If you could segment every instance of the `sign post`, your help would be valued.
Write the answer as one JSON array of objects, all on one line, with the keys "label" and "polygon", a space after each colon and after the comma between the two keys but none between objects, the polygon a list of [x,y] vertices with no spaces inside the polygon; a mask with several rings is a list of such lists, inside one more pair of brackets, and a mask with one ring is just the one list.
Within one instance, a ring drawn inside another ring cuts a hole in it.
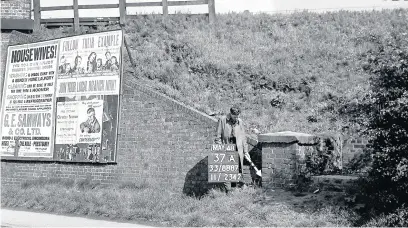
[{"label": "sign post", "polygon": [[239,171],[239,158],[238,154],[236,150],[236,145],[232,144],[214,144],[211,148],[211,152],[208,158],[208,182],[211,183],[237,182],[241,181],[243,175]]}]

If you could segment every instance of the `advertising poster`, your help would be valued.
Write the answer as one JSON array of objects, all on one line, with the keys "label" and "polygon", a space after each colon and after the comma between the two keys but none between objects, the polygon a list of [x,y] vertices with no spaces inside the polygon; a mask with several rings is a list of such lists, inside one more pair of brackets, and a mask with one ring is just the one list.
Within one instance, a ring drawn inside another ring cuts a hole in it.
[{"label": "advertising poster", "polygon": [[115,95],[119,94],[119,86],[121,59],[122,31],[108,32],[93,34],[70,37],[61,39],[59,67],[58,65],[57,97],[85,95]]},{"label": "advertising poster", "polygon": [[86,101],[59,102],[57,108],[57,115],[56,144],[67,144],[90,143],[101,143],[102,137],[102,131],[103,101],[101,100],[90,100]]},{"label": "advertising poster", "polygon": [[36,43],[14,46],[9,46],[8,51],[2,100],[1,117],[1,156],[53,158],[53,144],[54,128],[53,123],[55,108],[55,90],[58,53],[58,41],[49,41],[47,42]]},{"label": "advertising poster", "polygon": [[116,137],[117,133],[119,100],[121,64],[122,31],[112,31],[71,37],[61,39],[60,54],[56,94],[57,100],[56,139],[55,145],[57,160],[70,161],[115,162],[116,154]]}]

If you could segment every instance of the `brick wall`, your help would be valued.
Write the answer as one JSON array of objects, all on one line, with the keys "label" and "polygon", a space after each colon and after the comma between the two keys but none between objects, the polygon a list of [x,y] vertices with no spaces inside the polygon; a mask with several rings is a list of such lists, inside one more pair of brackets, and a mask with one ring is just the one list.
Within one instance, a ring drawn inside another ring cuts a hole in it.
[{"label": "brick wall", "polygon": [[305,155],[310,153],[313,149],[313,145],[300,144],[297,142],[290,143],[262,143],[262,186],[267,188],[282,187],[286,187],[295,184],[296,178],[298,174],[299,176],[301,170],[305,169],[306,163],[306,159]]},{"label": "brick wall", "polygon": [[[1,161],[2,184],[18,184],[26,180],[35,179],[40,177],[53,178],[83,179],[88,178],[93,181],[108,184],[119,182],[139,182],[145,180],[152,180],[176,186],[186,194],[201,195],[214,185],[208,185],[207,156],[214,138],[216,120],[181,104],[165,96],[137,84],[130,84],[125,78],[124,93],[122,97],[118,143],[117,164],[95,164],[27,161]],[[309,144],[281,142],[276,143],[259,143],[254,140],[249,140],[251,157],[258,168],[262,168],[263,180],[257,179],[253,170],[249,168],[248,164],[245,160],[244,177],[246,182],[263,181],[265,186],[270,185],[275,187],[293,183],[293,177],[300,168],[302,158],[310,148]],[[359,139],[349,139],[343,149],[345,158],[362,152],[367,140]],[[297,137],[305,135],[296,132]]]},{"label": "brick wall", "polygon": [[[207,156],[214,138],[216,125],[216,120],[189,108],[171,99],[137,84],[124,86],[124,94],[121,101],[120,125],[118,141],[117,164],[95,164],[27,161],[1,161],[1,168],[2,175],[1,183],[5,185],[12,184],[18,184],[26,180],[35,179],[40,177],[51,178],[83,179],[88,178],[93,181],[105,184],[109,184],[117,182],[139,182],[145,180],[159,181],[163,184],[174,185],[187,194],[201,194],[211,187],[208,183]],[[260,152],[259,148],[250,146],[252,154]],[[249,168],[245,166],[245,174],[250,175]],[[246,181],[251,181],[251,177],[246,177]]]},{"label": "brick wall", "polygon": [[26,19],[27,19],[31,17],[31,0],[2,0],[0,1],[1,11],[1,18]]},{"label": "brick wall", "polygon": [[306,154],[310,154],[319,141],[319,137],[312,135],[301,133],[286,131],[288,132],[282,132],[270,133],[258,135],[258,139],[262,152],[262,186],[266,188],[285,187],[295,184],[297,177],[306,165]]},{"label": "brick wall", "polygon": [[278,143],[263,143],[262,148],[263,161],[263,165],[262,169],[263,175],[262,182],[263,180],[263,186],[268,187],[281,187],[292,183],[292,177],[294,173],[291,171],[295,169],[295,159],[293,159],[293,153],[296,149],[296,144]]},{"label": "brick wall", "polygon": [[[7,54],[7,47],[9,43],[9,39],[11,35],[10,33],[3,33],[2,31],[1,35],[0,44],[1,57],[0,66],[0,75],[1,77],[0,82],[0,86],[2,86],[2,81],[4,77],[6,60]],[[2,90],[1,88],[0,90]]]},{"label": "brick wall", "polygon": [[[31,19],[31,0],[1,0],[0,2],[1,14],[1,18],[20,19]],[[2,30],[1,35],[0,42],[1,42],[0,46],[1,50],[0,75],[1,77],[0,82],[0,86],[2,85],[2,81],[4,77],[4,69],[5,65],[6,57],[7,46],[9,41],[10,36],[10,32]]]},{"label": "brick wall", "polygon": [[344,140],[343,147],[343,165],[347,165],[354,157],[362,153],[364,149],[368,143],[368,141],[366,138],[360,137],[351,137],[351,138]]}]

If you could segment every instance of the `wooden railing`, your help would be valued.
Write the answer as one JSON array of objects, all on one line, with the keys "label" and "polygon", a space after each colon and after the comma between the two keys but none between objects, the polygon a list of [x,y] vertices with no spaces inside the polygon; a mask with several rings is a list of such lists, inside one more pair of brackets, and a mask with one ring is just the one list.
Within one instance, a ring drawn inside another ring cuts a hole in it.
[{"label": "wooden railing", "polygon": [[[162,7],[162,13],[165,19],[168,15],[168,7],[171,6],[202,5],[208,5],[208,17],[210,24],[216,21],[215,6],[214,0],[201,0],[179,1],[173,1],[163,0],[159,2],[145,2],[127,3],[126,0],[119,0],[119,4],[110,4],[88,5],[79,5],[77,0],[73,0],[73,5],[69,6],[61,6],[41,7],[40,0],[33,0],[34,22],[34,30],[40,29],[41,24],[58,26],[69,25],[73,25],[75,31],[79,31],[79,25],[93,25],[97,22],[103,22],[118,21],[122,25],[124,24],[126,16],[132,14],[127,14],[126,9],[128,7],[137,7],[160,6]],[[106,18],[102,17],[93,17],[79,18],[79,9],[108,9],[110,8],[119,8],[120,17],[110,17]],[[46,11],[54,11],[57,10],[73,10],[74,14],[74,18],[61,18],[41,19],[41,12]]]}]

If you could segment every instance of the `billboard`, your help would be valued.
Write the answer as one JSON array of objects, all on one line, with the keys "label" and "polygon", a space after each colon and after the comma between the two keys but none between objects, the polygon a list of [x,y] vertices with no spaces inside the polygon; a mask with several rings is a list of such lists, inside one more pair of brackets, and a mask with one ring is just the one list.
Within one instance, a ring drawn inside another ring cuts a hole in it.
[{"label": "billboard", "polygon": [[51,41],[24,45],[10,46],[8,52],[5,80],[3,88],[3,93],[1,119],[1,157],[25,157],[38,158],[43,157],[61,161],[92,162],[116,162],[117,131],[119,111],[119,100],[122,66],[121,62],[123,37],[121,30],[90,34],[68,37]]},{"label": "billboard", "polygon": [[108,162],[115,162],[116,152],[116,142],[118,119],[118,110],[120,86],[122,31],[100,33],[78,36],[61,39],[56,95],[57,101],[56,140],[55,148],[57,152],[56,156],[58,160],[81,161]]},{"label": "billboard", "polygon": [[2,156],[36,157],[53,158],[53,136],[54,132],[53,123],[53,118],[55,110],[55,97],[56,69],[58,57],[58,41],[45,42],[14,46],[8,48],[7,62],[3,90],[1,114],[1,146],[0,151]]}]

